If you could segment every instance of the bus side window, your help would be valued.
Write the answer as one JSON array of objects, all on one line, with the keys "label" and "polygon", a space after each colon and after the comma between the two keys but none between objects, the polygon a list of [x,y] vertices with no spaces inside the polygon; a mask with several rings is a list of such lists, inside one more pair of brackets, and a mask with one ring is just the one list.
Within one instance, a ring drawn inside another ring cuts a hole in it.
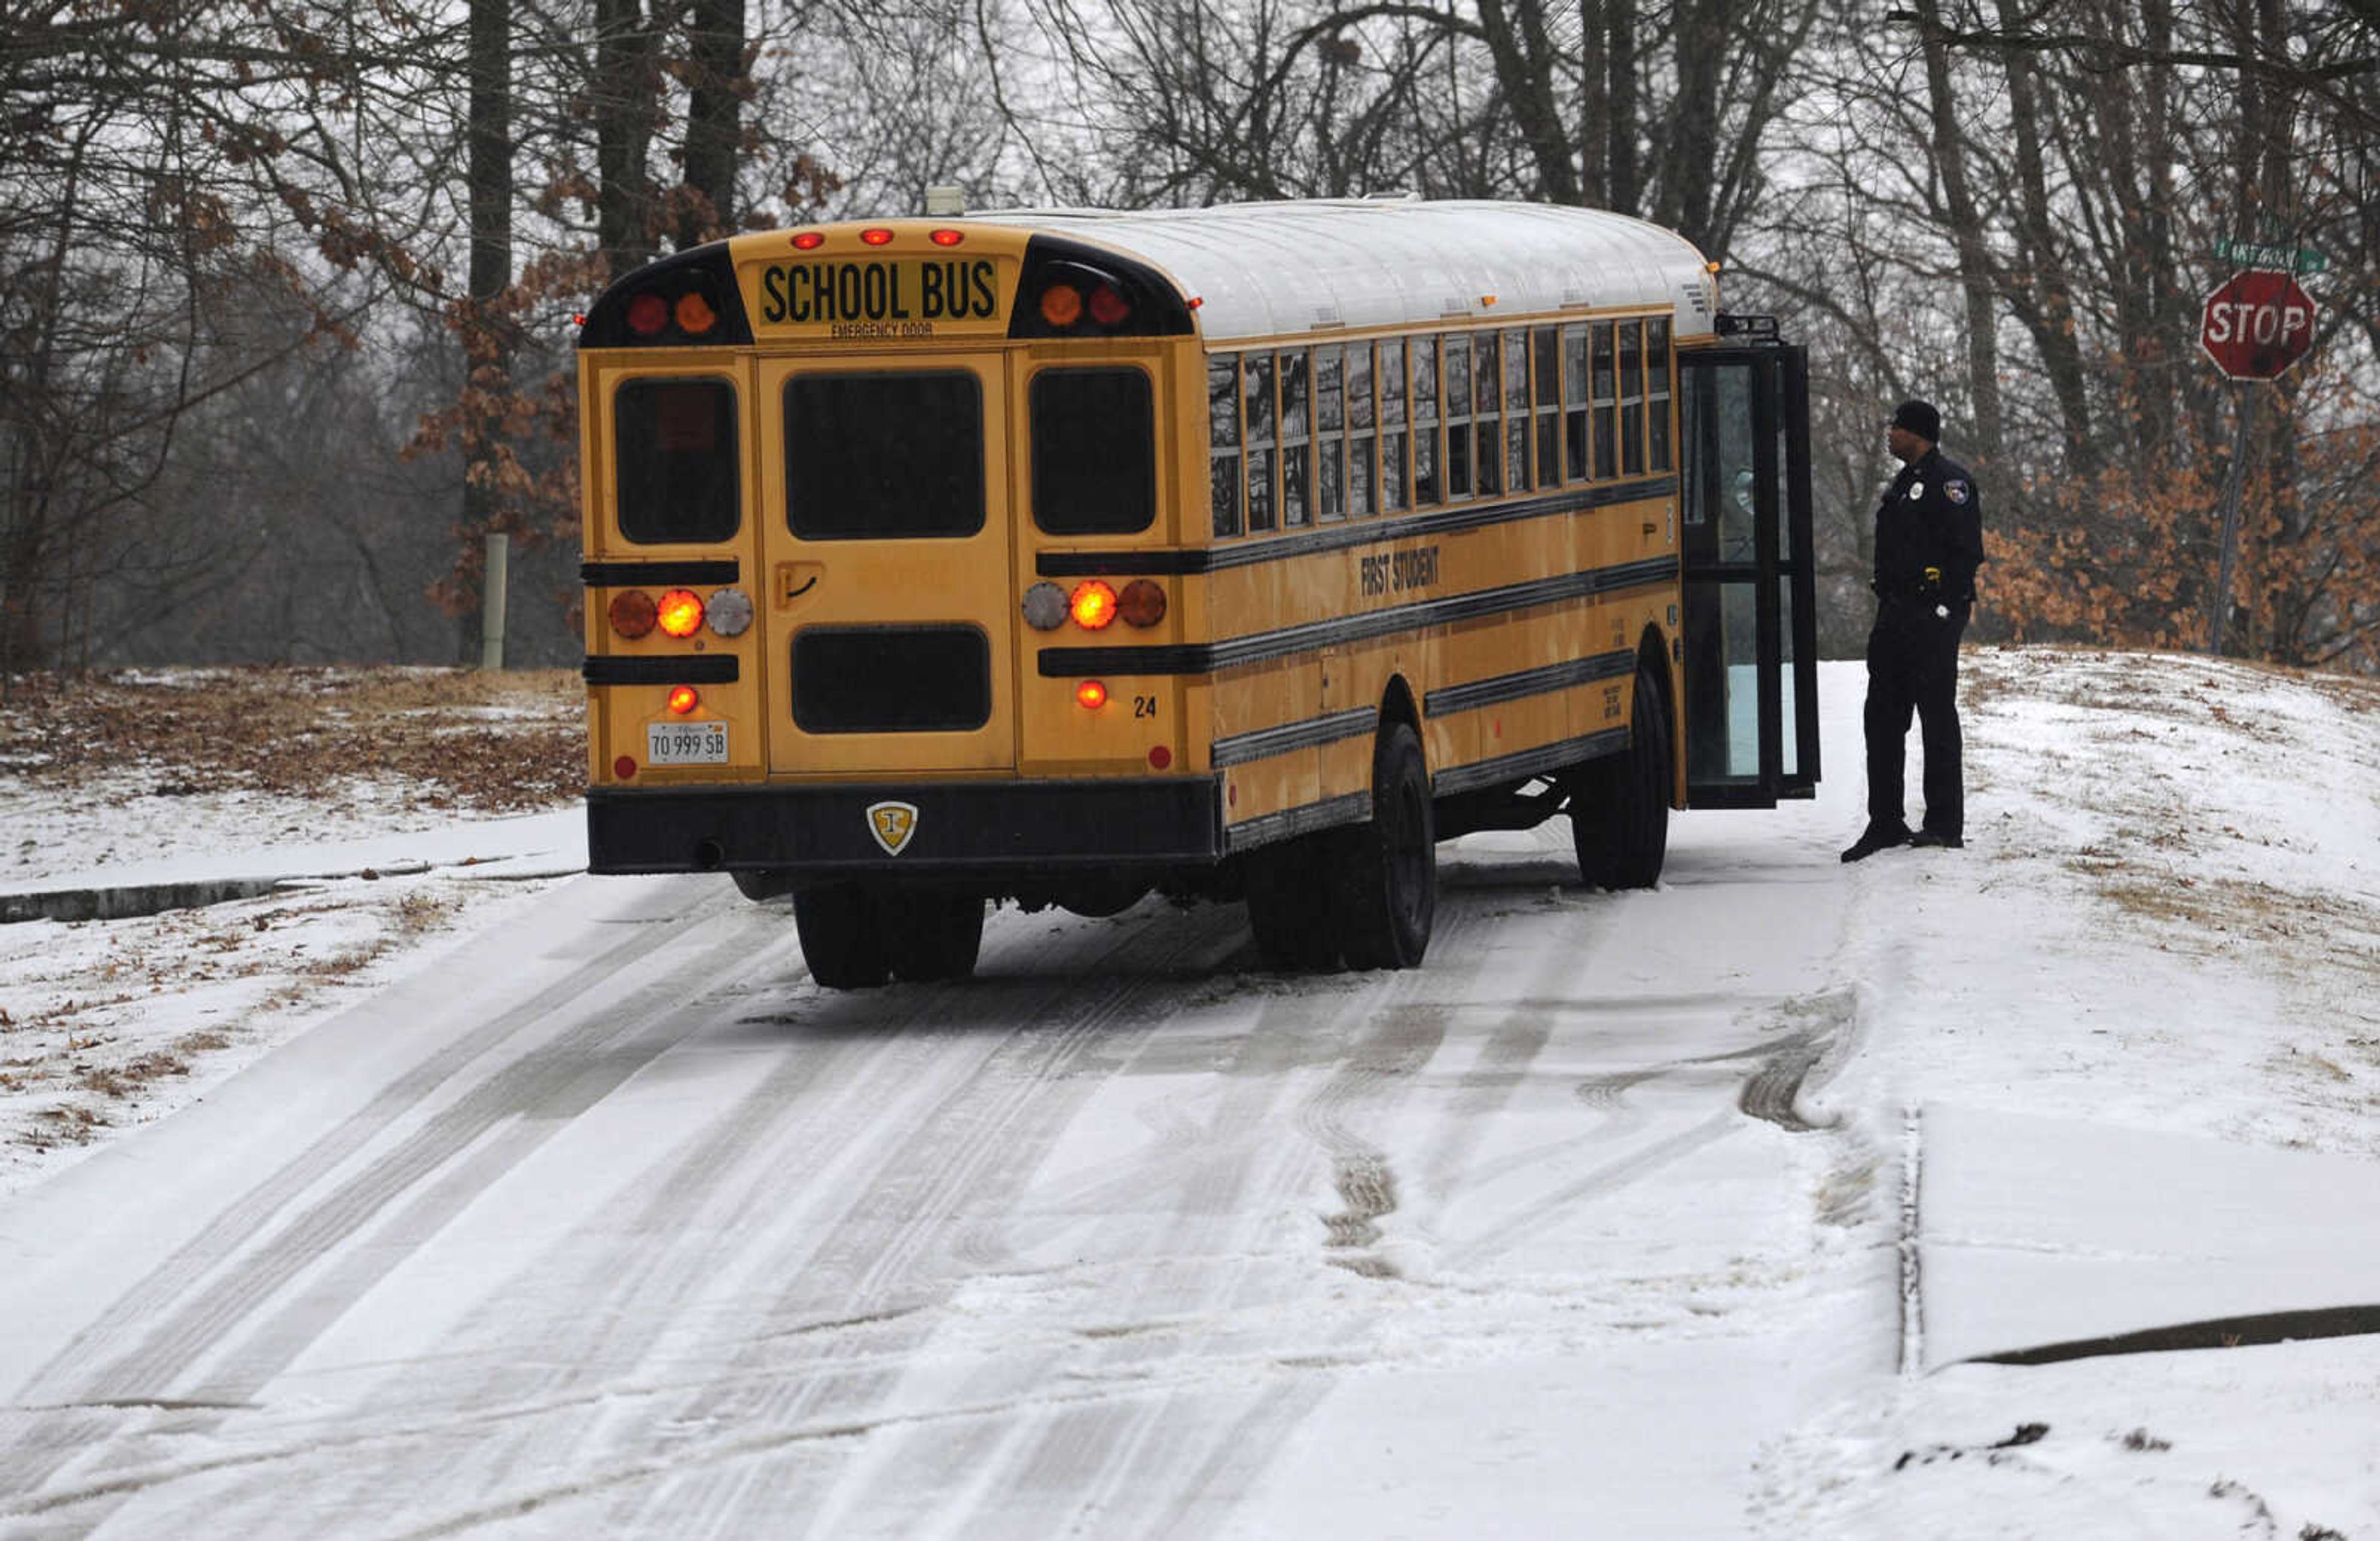
[{"label": "bus side window", "polygon": [[1673,364],[1670,322],[1665,318],[1648,321],[1646,338],[1648,370],[1648,428],[1651,440],[1649,468],[1658,473],[1673,469],[1671,448],[1671,419]]},{"label": "bus side window", "polygon": [[1586,358],[1586,326],[1574,323],[1562,328],[1562,373],[1564,395],[1566,479],[1574,482],[1588,479],[1591,474],[1587,440],[1588,394]]},{"label": "bus side window", "polygon": [[1378,381],[1380,403],[1382,464],[1380,487],[1382,508],[1390,513],[1407,507],[1408,436],[1404,430],[1406,408],[1405,344],[1390,339],[1379,344]]},{"label": "bus side window", "polygon": [[1281,395],[1279,441],[1282,473],[1281,520],[1283,528],[1301,528],[1312,522],[1312,453],[1309,409],[1309,359],[1305,349],[1291,349],[1281,352],[1278,364]]},{"label": "bus side window", "polygon": [[1504,437],[1505,487],[1510,492],[1528,490],[1531,467],[1527,443],[1531,403],[1527,334],[1513,330],[1501,334],[1503,396],[1506,412]]},{"label": "bus side window", "polygon": [[1274,431],[1274,360],[1269,352],[1252,352],[1243,356],[1242,370],[1245,456],[1246,527],[1251,533],[1269,531],[1276,527]]},{"label": "bus side window", "polygon": [[1543,489],[1560,485],[1560,366],[1557,330],[1549,327],[1536,329],[1531,337],[1534,372],[1533,418],[1536,485]]},{"label": "bus side window", "polygon": [[638,544],[714,542],[731,538],[740,526],[740,490],[736,392],[729,381],[710,379],[635,379],[623,383],[613,395],[614,474],[617,520],[623,539]]},{"label": "bus side window", "polygon": [[1592,395],[1594,474],[1600,479],[1609,479],[1617,475],[1615,425],[1616,404],[1613,357],[1613,324],[1600,322],[1592,328]]},{"label": "bus side window", "polygon": [[1240,534],[1241,441],[1238,384],[1241,366],[1235,355],[1210,356],[1208,364],[1210,445],[1210,500],[1213,534],[1219,538]]},{"label": "bus side window", "polygon": [[1494,496],[1504,490],[1501,416],[1502,401],[1498,334],[1484,331],[1470,337],[1473,358],[1475,450],[1471,468],[1475,491],[1482,496]]},{"label": "bus side window", "polygon": [[1444,368],[1444,420],[1446,428],[1445,498],[1451,503],[1466,497],[1471,493],[1472,435],[1471,431],[1472,393],[1470,340],[1465,334],[1454,334],[1445,336],[1442,348]]},{"label": "bus side window", "polygon": [[1411,345],[1412,365],[1414,505],[1426,506],[1440,502],[1439,436],[1439,346],[1434,334],[1414,338]]},{"label": "bus side window", "polygon": [[1348,346],[1345,374],[1349,510],[1358,519],[1378,512],[1372,491],[1378,480],[1375,396],[1374,344],[1366,342]]},{"label": "bus side window", "polygon": [[1618,324],[1620,377],[1621,473],[1639,476],[1645,469],[1645,391],[1641,323],[1631,321]]},{"label": "bus side window", "polygon": [[1317,347],[1313,354],[1315,426],[1316,515],[1318,521],[1338,521],[1345,518],[1345,349],[1336,346]]}]

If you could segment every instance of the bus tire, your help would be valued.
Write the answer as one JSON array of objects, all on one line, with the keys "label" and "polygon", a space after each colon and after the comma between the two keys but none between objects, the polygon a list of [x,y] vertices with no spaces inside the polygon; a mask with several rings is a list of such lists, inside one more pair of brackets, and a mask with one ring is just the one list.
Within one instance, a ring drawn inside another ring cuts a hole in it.
[{"label": "bus tire", "polygon": [[1246,896],[1250,925],[1261,961],[1268,969],[1285,972],[1325,972],[1338,966],[1337,940],[1330,918],[1331,885],[1328,880],[1331,855],[1326,837],[1306,836],[1261,848],[1245,857]]},{"label": "bus tire", "polygon": [[1390,725],[1375,742],[1371,820],[1347,832],[1341,860],[1335,865],[1338,891],[1332,908],[1342,953],[1350,968],[1409,968],[1420,965],[1434,928],[1436,839],[1433,805],[1425,759],[1415,729],[1401,722]]},{"label": "bus tire", "polygon": [[795,921],[803,953],[814,980],[822,987],[839,989],[871,989],[884,984],[889,968],[879,905],[856,884],[839,883],[803,888],[794,894]]},{"label": "bus tire", "polygon": [[971,977],[978,956],[986,907],[981,896],[925,892],[881,901],[882,928],[893,976],[906,982],[930,982]]},{"label": "bus tire", "polygon": [[1588,762],[1573,772],[1570,795],[1574,843],[1582,880],[1586,886],[1612,890],[1655,887],[1664,866],[1673,770],[1670,727],[1658,666],[1640,659],[1634,678],[1628,749],[1621,754]]}]

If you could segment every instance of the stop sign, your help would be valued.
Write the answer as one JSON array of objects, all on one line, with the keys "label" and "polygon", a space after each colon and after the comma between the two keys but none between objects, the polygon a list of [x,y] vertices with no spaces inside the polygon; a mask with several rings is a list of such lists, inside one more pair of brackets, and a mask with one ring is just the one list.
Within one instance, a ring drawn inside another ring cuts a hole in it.
[{"label": "stop sign", "polygon": [[2208,296],[2204,303],[2201,341],[2205,352],[2227,376],[2236,379],[2273,379],[2310,350],[2313,334],[2314,305],[2289,273],[2277,271],[2251,270],[2239,273]]}]

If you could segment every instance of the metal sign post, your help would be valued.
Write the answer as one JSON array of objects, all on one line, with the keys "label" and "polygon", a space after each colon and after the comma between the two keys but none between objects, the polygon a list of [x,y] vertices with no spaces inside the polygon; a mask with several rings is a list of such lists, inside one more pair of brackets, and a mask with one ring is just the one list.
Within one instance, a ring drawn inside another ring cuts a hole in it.
[{"label": "metal sign post", "polygon": [[2253,404],[2252,386],[2243,382],[2237,384],[2235,397],[2237,425],[2222,505],[2218,576],[2212,610],[2209,652],[2216,657],[2223,655],[2227,621],[2232,602],[2240,504]]},{"label": "metal sign post", "polygon": [[2220,657],[2233,596],[2241,499],[2253,407],[2252,381],[2277,379],[2309,351],[2314,339],[2315,304],[2295,282],[2294,273],[2324,271],[2327,260],[2317,251],[2218,242],[2217,257],[2254,264],[2236,273],[2205,297],[2202,314],[2201,346],[2224,375],[2236,382],[2236,429],[2221,510],[2218,577],[2211,609],[2209,650]]}]

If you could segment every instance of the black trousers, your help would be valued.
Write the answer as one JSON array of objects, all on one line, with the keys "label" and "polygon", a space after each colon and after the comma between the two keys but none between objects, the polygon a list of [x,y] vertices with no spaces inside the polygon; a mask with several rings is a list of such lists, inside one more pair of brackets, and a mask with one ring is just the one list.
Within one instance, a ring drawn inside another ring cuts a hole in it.
[{"label": "black trousers", "polygon": [[1950,604],[1948,618],[1936,615],[1934,604],[1888,599],[1880,608],[1867,644],[1868,687],[1864,713],[1870,824],[1884,829],[1905,826],[1905,743],[1913,712],[1919,722],[1924,749],[1925,829],[1963,839],[1963,795],[1961,733],[1956,706],[1958,648],[1971,611],[1967,603]]}]

